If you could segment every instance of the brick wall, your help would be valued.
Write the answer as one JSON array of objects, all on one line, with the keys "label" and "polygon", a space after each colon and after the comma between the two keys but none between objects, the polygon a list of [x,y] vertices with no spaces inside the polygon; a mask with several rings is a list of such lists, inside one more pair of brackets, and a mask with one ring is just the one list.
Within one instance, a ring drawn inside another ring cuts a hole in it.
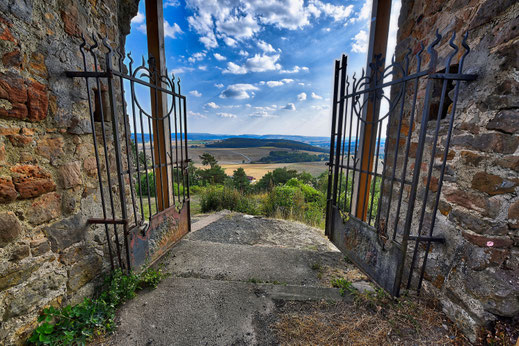
[{"label": "brick wall", "polygon": [[[447,42],[454,31],[458,36],[469,30],[468,43],[472,50],[466,61],[464,72],[478,74],[478,81],[462,85],[460,92],[450,152],[448,156],[446,176],[441,198],[435,233],[446,238],[446,245],[433,245],[430,255],[424,282],[425,289],[439,297],[448,316],[460,326],[471,340],[475,342],[480,326],[489,325],[498,318],[511,318],[519,314],[519,98],[519,2],[511,0],[450,0],[446,1],[402,0],[397,47],[397,61],[401,61],[409,47],[416,52],[420,42],[427,44],[433,41],[436,27],[444,37],[439,50],[440,64],[450,51]],[[395,137],[396,127],[388,132],[389,143]]]},{"label": "brick wall", "polygon": [[75,302],[92,293],[98,278],[108,267],[104,229],[85,225],[87,218],[101,216],[100,202],[84,81],[65,77],[64,71],[81,69],[82,60],[78,49],[81,35],[89,36],[93,33],[107,35],[110,41],[124,45],[125,35],[129,32],[130,20],[137,11],[138,0],[1,0],[0,5],[0,319],[0,344],[15,344],[29,334],[35,325],[35,319],[43,306]]}]

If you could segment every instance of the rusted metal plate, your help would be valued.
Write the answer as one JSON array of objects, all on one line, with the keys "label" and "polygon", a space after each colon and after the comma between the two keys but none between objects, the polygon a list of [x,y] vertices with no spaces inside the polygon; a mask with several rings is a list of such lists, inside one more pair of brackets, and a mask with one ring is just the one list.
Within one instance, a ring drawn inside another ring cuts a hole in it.
[{"label": "rusted metal plate", "polygon": [[181,210],[177,211],[175,207],[171,207],[155,215],[151,219],[151,223],[145,233],[142,233],[141,229],[135,228],[130,235],[130,250],[131,266],[136,269],[144,264],[152,263],[163,255],[189,231],[189,215],[188,210],[190,205],[185,202]]},{"label": "rusted metal plate", "polygon": [[369,226],[364,222],[352,216],[343,217],[338,208],[332,207],[332,216],[334,219],[334,226],[331,232],[331,240],[344,254],[380,286],[389,292],[394,295],[398,295],[400,281],[397,277],[403,259],[402,254],[401,246],[395,242],[389,241],[385,243],[377,234],[373,228]]}]

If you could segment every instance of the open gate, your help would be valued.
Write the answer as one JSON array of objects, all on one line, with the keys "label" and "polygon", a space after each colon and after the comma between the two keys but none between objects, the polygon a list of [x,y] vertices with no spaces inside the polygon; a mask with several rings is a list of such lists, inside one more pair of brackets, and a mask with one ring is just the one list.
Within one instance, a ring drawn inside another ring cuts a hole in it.
[{"label": "open gate", "polygon": [[[436,32],[436,39],[428,46],[426,54],[423,46],[413,55],[410,49],[401,62],[393,60],[386,68],[382,56],[376,56],[373,63],[359,76],[347,77],[347,56],[335,62],[334,89],[332,105],[332,118],[326,222],[326,234],[336,246],[380,286],[394,296],[398,296],[403,278],[406,274],[406,288],[411,288],[413,281],[419,291],[422,283],[431,246],[443,243],[445,239],[434,235],[436,217],[449,154],[449,147],[456,111],[456,107],[461,81],[475,80],[476,75],[463,74],[464,60],[470,50],[466,42],[467,36],[462,39],[463,54],[458,55],[459,48],[455,43],[455,35],[449,40],[450,50],[442,68],[438,63],[437,46],[443,37]],[[428,68],[422,69],[422,62],[428,54]],[[412,280],[414,271],[419,269],[418,282]],[[454,59],[459,56],[459,61],[454,64]]]},{"label": "open gate", "polygon": [[104,227],[112,269],[117,267],[129,270],[153,261],[190,230],[187,136],[186,97],[181,94],[180,81],[161,74],[156,70],[153,57],[136,68],[130,54],[126,56],[119,52],[115,53],[105,37],[101,46],[93,35],[91,46],[84,39],[80,47],[83,63],[83,71],[66,71],[68,77],[84,79],[89,110],[90,123],[100,195],[101,213],[100,217],[88,219],[89,224]]}]

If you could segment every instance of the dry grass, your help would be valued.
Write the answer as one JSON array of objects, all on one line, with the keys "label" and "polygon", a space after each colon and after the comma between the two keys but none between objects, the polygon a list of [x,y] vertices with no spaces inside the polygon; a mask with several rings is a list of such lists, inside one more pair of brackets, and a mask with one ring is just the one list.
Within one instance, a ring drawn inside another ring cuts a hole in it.
[{"label": "dry grass", "polygon": [[388,345],[399,344],[428,345],[464,345],[468,343],[439,310],[434,301],[405,297],[398,300],[393,300],[379,293],[374,294],[358,293],[353,303],[342,302],[338,303],[301,303],[291,302],[284,305],[280,318],[273,326],[277,333],[279,341],[284,345]]}]

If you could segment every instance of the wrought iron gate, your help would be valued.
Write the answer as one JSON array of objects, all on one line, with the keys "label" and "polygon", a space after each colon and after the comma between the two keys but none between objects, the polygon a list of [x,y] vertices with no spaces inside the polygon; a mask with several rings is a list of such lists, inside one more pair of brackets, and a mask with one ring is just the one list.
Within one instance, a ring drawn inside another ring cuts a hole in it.
[{"label": "wrought iron gate", "polygon": [[461,81],[475,80],[476,75],[463,74],[464,60],[470,50],[466,42],[467,34],[462,41],[464,52],[457,63],[452,63],[460,48],[455,44],[455,35],[449,40],[450,50],[443,68],[439,67],[436,48],[442,38],[437,31],[435,40],[427,48],[429,66],[423,70],[424,47],[414,54],[409,50],[401,63],[394,60],[384,69],[384,59],[379,55],[359,77],[347,77],[347,56],[335,62],[334,94],[333,99],[326,223],[326,233],[333,243],[378,284],[394,296],[398,296],[405,271],[407,278],[406,287],[411,289],[415,269],[421,261],[416,288],[421,288],[431,244],[444,242],[443,238],[434,235],[436,217],[449,154],[449,147],[456,111],[456,107]]},{"label": "wrought iron gate", "polygon": [[141,65],[135,68],[130,53],[126,57],[119,51],[115,54],[106,38],[99,44],[93,35],[93,45],[88,45],[84,37],[80,47],[83,63],[83,71],[66,71],[67,76],[85,78],[86,90],[101,203],[101,217],[88,219],[89,223],[104,227],[112,269],[118,267],[128,270],[139,266],[146,261],[153,261],[190,230],[187,136],[186,97],[181,94],[180,80],[160,74],[155,68],[154,59],[150,58],[147,66],[143,58]]}]

